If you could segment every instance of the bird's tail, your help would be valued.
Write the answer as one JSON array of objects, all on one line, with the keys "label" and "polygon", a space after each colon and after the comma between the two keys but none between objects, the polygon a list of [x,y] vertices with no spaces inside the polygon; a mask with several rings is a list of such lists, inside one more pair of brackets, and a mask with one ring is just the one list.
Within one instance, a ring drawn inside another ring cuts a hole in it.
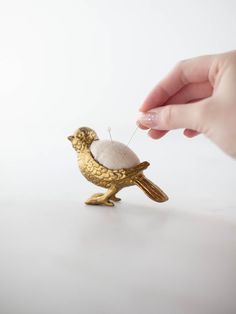
[{"label": "bird's tail", "polygon": [[148,179],[143,175],[142,175],[135,178],[134,183],[143,190],[146,195],[153,200],[157,202],[164,202],[168,200],[168,196],[156,185]]}]

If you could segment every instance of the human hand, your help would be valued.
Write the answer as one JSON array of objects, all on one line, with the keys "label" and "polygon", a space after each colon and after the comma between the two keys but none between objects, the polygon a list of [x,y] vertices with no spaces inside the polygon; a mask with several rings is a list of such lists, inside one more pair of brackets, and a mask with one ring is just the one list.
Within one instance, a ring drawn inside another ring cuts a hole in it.
[{"label": "human hand", "polygon": [[163,137],[170,130],[184,128],[184,135],[191,138],[201,133],[204,134],[216,144],[225,152],[236,159],[236,51],[215,55],[208,55],[182,61],[153,89],[144,102],[140,109],[141,113],[137,122],[141,129],[149,129],[148,133],[154,140]]}]

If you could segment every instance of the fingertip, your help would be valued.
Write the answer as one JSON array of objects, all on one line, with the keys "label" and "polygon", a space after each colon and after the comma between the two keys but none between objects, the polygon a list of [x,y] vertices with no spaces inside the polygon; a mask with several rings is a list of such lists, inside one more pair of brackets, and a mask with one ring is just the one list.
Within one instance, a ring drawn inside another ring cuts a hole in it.
[{"label": "fingertip", "polygon": [[152,106],[152,105],[148,103],[144,103],[139,109],[139,113],[140,111],[142,113],[147,111],[153,108],[155,106]]},{"label": "fingertip", "polygon": [[153,139],[159,139],[163,137],[168,131],[162,130],[158,130],[150,129],[148,132],[149,137],[151,137]]},{"label": "fingertip", "polygon": [[149,128],[145,126],[141,124],[142,123],[138,120],[137,119],[136,124],[139,128],[143,130],[147,130]]},{"label": "fingertip", "polygon": [[138,111],[142,113],[143,112],[145,112],[144,107],[145,109],[145,105],[144,104],[142,105],[138,108]]},{"label": "fingertip", "polygon": [[200,133],[194,130],[190,129],[185,129],[183,132],[184,135],[189,138],[192,138],[200,134]]}]

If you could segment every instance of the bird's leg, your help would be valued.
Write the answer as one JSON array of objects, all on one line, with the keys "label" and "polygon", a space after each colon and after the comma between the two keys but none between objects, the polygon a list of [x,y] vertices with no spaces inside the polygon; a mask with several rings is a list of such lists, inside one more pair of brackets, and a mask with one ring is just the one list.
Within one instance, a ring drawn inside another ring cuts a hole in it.
[{"label": "bird's leg", "polygon": [[116,197],[115,193],[114,195],[110,197],[110,200],[117,202],[121,200],[121,198]]},{"label": "bird's leg", "polygon": [[97,193],[91,196],[85,203],[89,205],[99,205],[114,206],[114,203],[110,200],[117,200],[117,197],[116,199],[115,195],[118,191],[119,190],[115,187],[110,187],[104,194],[101,193]]},{"label": "bird's leg", "polygon": [[116,197],[116,195],[120,189],[116,188],[114,188],[113,192],[114,190],[113,194],[109,197],[109,200],[113,200],[111,201],[117,202],[121,200],[121,198]]}]

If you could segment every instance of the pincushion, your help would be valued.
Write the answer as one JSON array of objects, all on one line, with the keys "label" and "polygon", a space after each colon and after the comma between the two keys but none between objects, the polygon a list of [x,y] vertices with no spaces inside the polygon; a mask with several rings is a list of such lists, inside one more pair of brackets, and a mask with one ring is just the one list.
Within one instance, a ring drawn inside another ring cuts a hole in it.
[{"label": "pincushion", "polygon": [[117,141],[105,140],[94,140],[90,146],[90,150],[92,154],[96,161],[97,161],[104,166],[110,169],[119,169],[123,168],[127,169],[135,166],[139,164],[140,162],[139,158],[137,156],[129,147],[124,144]]},{"label": "pincushion", "polygon": [[157,202],[163,202],[168,200],[167,195],[156,185],[144,176],[143,172],[150,164],[146,161],[140,163],[139,159],[135,153],[127,146],[119,142],[111,140],[99,140],[97,134],[93,129],[86,127],[81,127],[75,131],[74,135],[68,137],[78,155],[79,168],[87,180],[99,186],[107,189],[106,193],[95,193],[84,203],[91,205],[99,205],[114,206],[114,202],[121,201],[116,195],[122,188],[135,185],[139,187],[148,197]]}]

